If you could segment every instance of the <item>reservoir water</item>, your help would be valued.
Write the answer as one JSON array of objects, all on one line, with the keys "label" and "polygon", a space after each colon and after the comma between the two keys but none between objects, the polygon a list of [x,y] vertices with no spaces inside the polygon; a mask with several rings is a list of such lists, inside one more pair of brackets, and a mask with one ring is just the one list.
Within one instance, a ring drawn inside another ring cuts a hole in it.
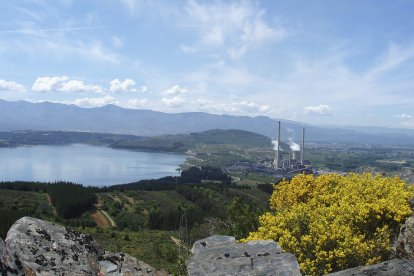
[{"label": "reservoir water", "polygon": [[159,178],[170,175],[178,175],[177,167],[185,160],[186,156],[162,153],[141,152],[115,149],[99,146],[94,146],[79,144],[54,146],[30,146],[11,148],[0,148],[0,181],[12,181],[16,180],[29,181],[44,181],[48,182],[61,181],[69,181],[86,185],[101,186],[127,183],[145,179]]}]

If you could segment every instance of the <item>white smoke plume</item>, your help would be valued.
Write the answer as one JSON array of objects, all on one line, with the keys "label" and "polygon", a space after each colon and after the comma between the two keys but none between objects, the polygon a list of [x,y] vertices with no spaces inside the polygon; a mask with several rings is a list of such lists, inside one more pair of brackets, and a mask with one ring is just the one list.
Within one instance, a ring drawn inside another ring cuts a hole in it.
[{"label": "white smoke plume", "polygon": [[[276,150],[277,150],[278,146],[278,140],[272,140],[273,149]],[[283,151],[281,144],[279,150],[282,151]]]},{"label": "white smoke plume", "polygon": [[292,151],[299,151],[301,150],[300,145],[294,142],[292,138],[289,138],[289,142],[290,148]]},{"label": "white smoke plume", "polygon": [[271,142],[273,146],[273,149],[276,150],[278,149],[278,140],[272,140],[272,142]]}]

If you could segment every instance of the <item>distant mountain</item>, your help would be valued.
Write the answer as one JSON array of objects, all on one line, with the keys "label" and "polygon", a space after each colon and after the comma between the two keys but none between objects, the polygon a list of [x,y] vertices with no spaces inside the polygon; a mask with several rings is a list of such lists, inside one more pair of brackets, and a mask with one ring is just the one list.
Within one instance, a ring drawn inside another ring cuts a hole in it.
[{"label": "distant mountain", "polygon": [[[178,113],[173,114],[146,110],[140,110],[126,109],[112,105],[96,108],[81,108],[77,106],[46,102],[40,103],[32,103],[24,101],[12,102],[0,100],[0,131],[33,130],[74,131],[80,131],[123,134],[130,134],[142,136],[151,136],[169,134],[181,134],[206,131],[212,129],[236,129],[254,132],[270,137],[275,137],[277,120],[263,116],[255,117],[243,116],[221,115],[198,112]],[[306,124],[306,142],[329,142],[346,143],[414,145],[414,130],[397,130],[388,128],[328,127],[320,127]],[[300,141],[302,123],[282,120],[282,140],[286,140],[291,136],[295,141]]]}]

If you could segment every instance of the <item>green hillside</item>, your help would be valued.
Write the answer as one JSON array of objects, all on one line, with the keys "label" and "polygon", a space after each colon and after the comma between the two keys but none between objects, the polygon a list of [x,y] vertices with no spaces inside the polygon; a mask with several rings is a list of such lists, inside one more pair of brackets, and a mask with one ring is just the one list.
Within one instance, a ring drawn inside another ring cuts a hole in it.
[{"label": "green hillside", "polygon": [[124,148],[150,151],[171,152],[183,153],[192,148],[198,145],[205,144],[217,145],[222,144],[230,144],[238,146],[258,147],[262,148],[267,147],[271,147],[271,141],[269,137],[247,131],[239,130],[224,130],[214,129],[198,133],[174,135],[164,135],[155,137],[151,137],[143,140],[135,140],[131,141],[124,140],[116,142],[110,145],[115,148]]},{"label": "green hillside", "polygon": [[183,171],[179,177],[169,177],[101,188],[89,188],[70,183],[0,182],[0,236],[4,239],[9,228],[21,216],[30,216],[56,222],[90,234],[107,250],[125,252],[156,267],[172,272],[178,260],[179,248],[176,241],[188,247],[197,240],[215,234],[233,235],[240,238],[245,236],[251,231],[256,230],[259,215],[268,210],[269,194],[253,187],[249,188],[231,185],[229,176],[218,169],[210,167],[194,168]]}]

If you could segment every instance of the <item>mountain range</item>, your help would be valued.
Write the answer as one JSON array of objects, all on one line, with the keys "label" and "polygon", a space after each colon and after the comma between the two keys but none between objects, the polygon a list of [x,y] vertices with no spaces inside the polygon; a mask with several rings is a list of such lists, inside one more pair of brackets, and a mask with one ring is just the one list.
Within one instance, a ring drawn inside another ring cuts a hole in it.
[{"label": "mountain range", "polygon": [[[82,108],[75,105],[69,105],[49,102],[35,103],[24,101],[11,102],[0,100],[0,131],[40,130],[61,131],[78,131],[120,134],[130,134],[142,136],[154,136],[166,134],[180,134],[200,132],[212,129],[234,129],[250,131],[270,137],[275,137],[277,133],[276,127],[278,119],[274,119],[264,116],[253,117],[245,116],[221,115],[198,112],[176,113],[168,113],[146,110],[127,109],[112,105],[94,108]],[[300,141],[302,128],[306,128],[306,142],[333,143],[376,144],[401,145],[414,145],[414,129],[400,129],[376,127],[361,127],[317,126],[282,119],[281,139],[286,141],[290,138],[296,141]]]}]

